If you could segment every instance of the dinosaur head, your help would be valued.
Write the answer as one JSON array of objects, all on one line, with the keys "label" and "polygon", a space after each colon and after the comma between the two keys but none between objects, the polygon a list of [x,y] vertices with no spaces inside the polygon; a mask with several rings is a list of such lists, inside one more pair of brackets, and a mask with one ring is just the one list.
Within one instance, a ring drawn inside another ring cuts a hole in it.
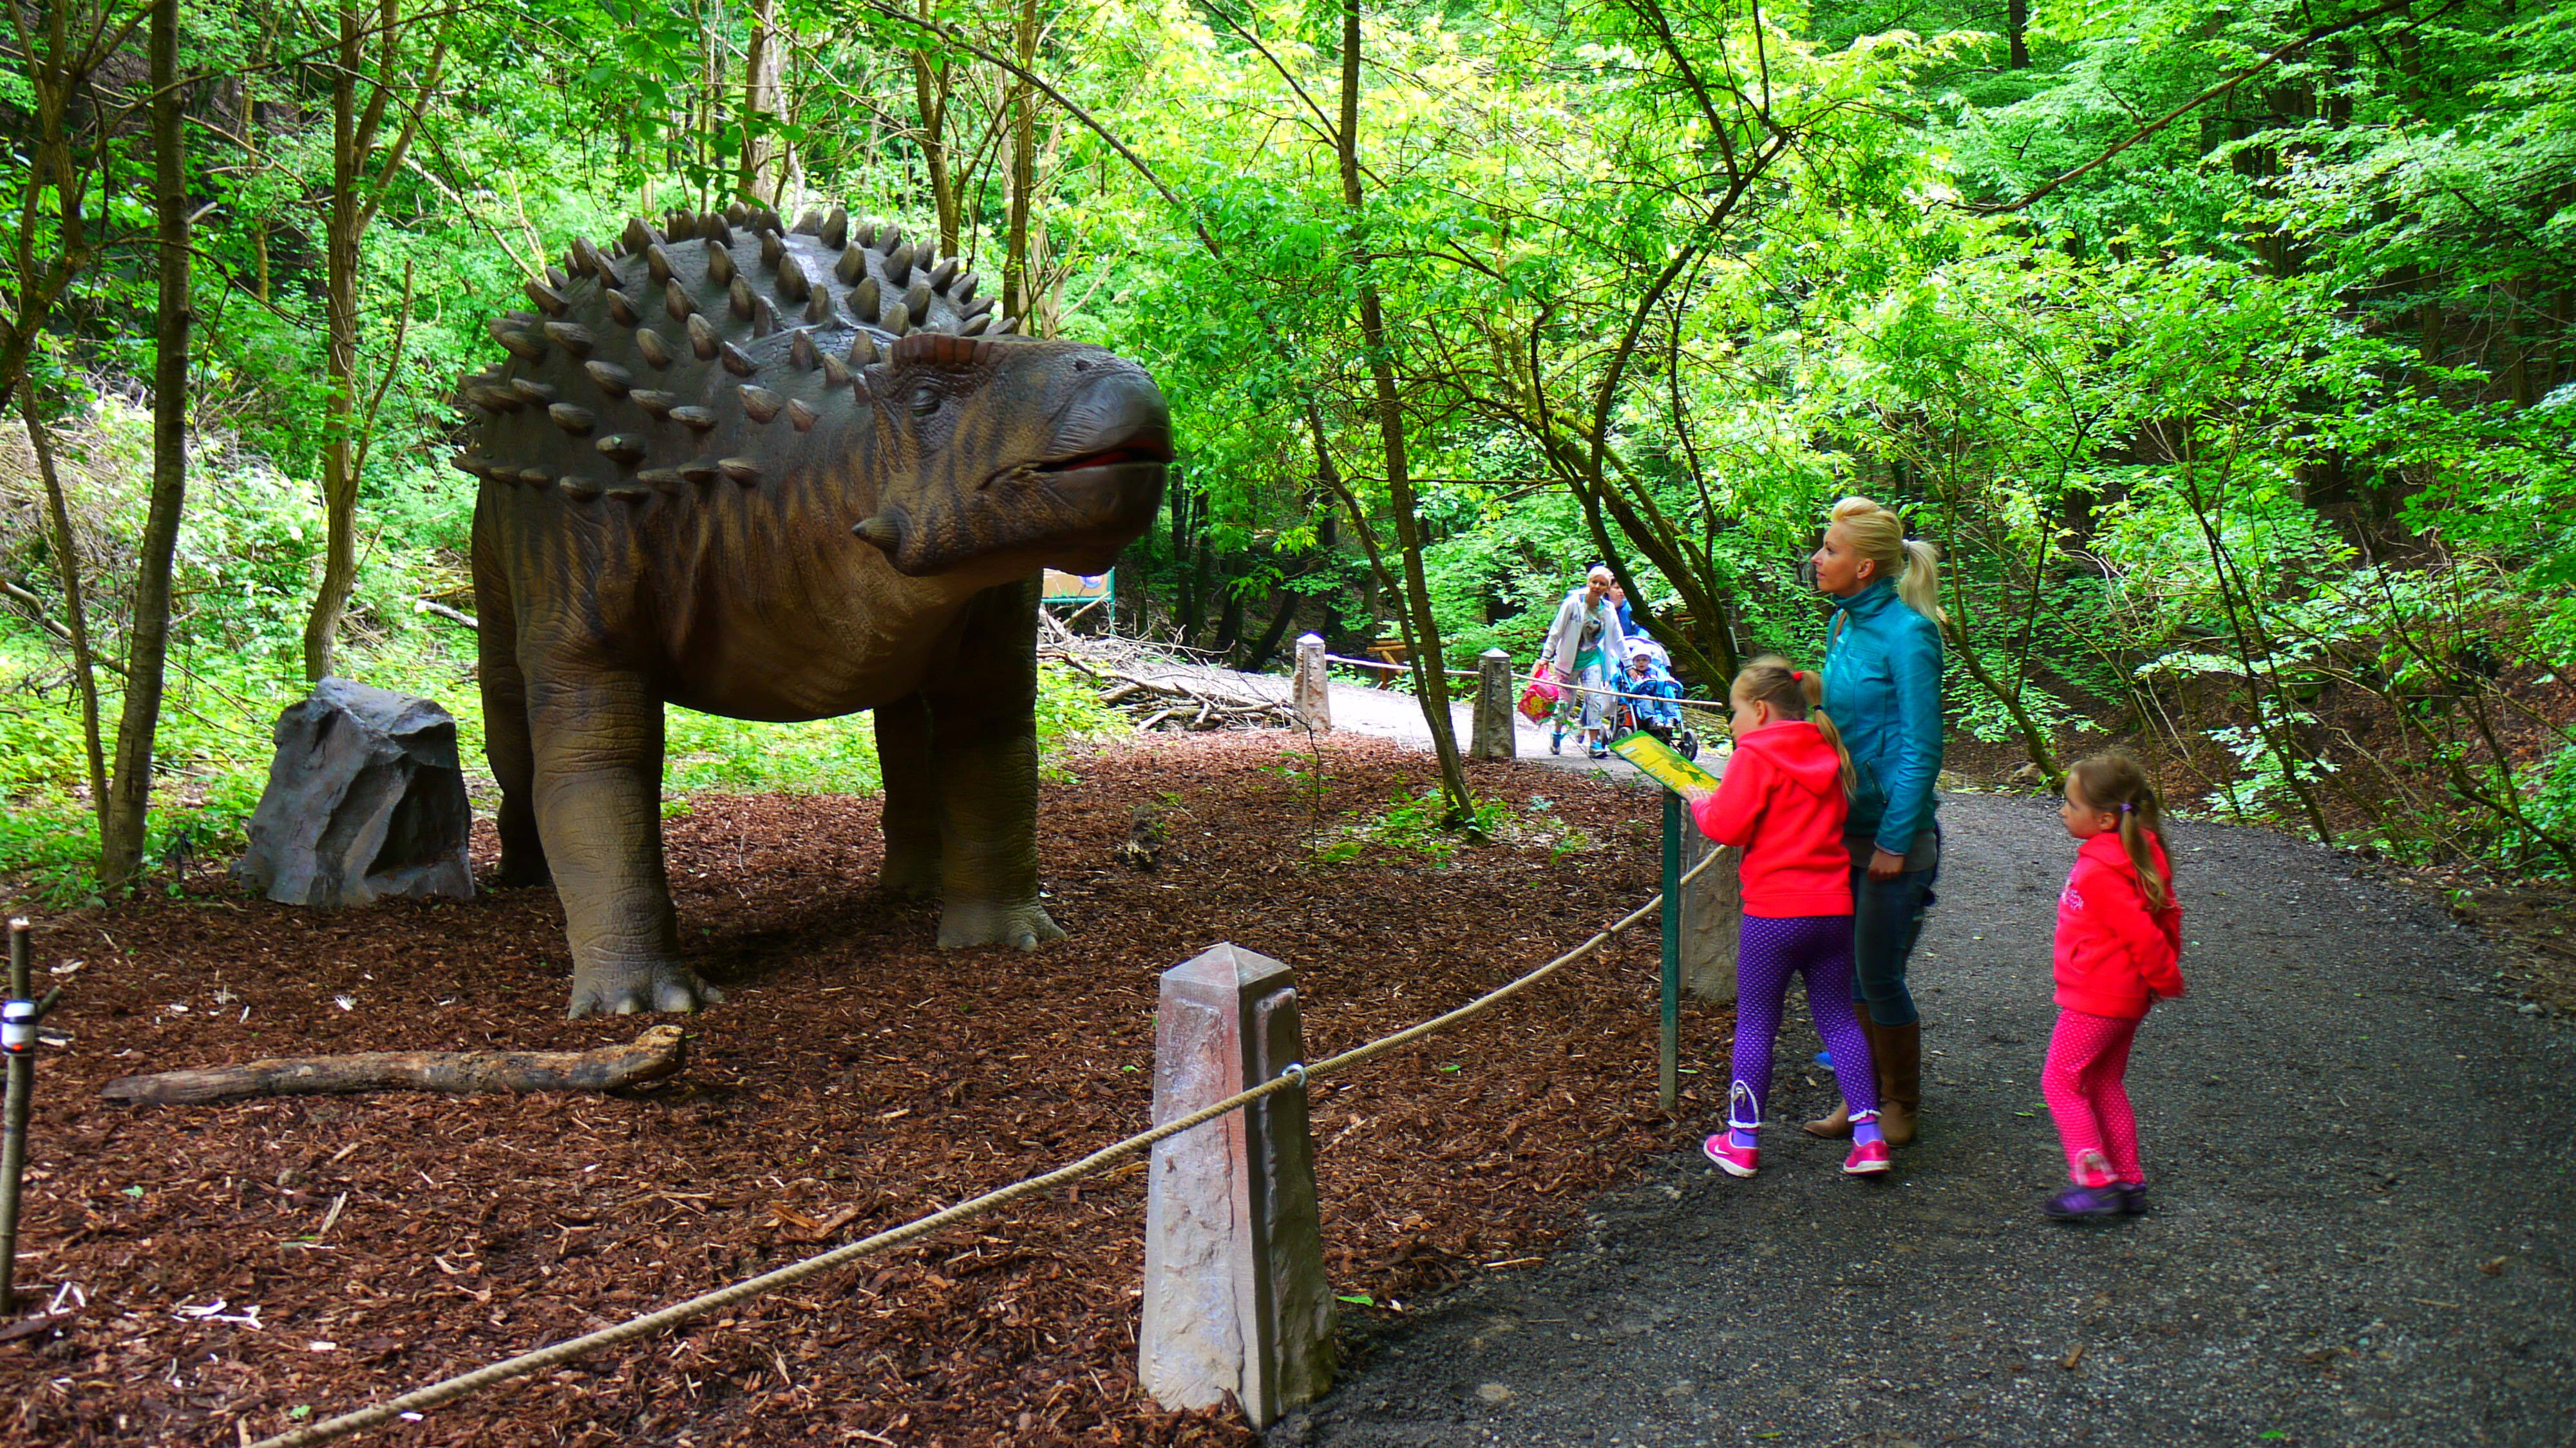
[{"label": "dinosaur head", "polygon": [[968,571],[1009,578],[1049,566],[1086,574],[1104,571],[1125,544],[1144,533],[1155,513],[1173,452],[1168,409],[1145,370],[1096,345],[917,332],[898,339],[860,377],[880,438],[876,509],[853,530],[885,553],[898,572],[915,577]]}]

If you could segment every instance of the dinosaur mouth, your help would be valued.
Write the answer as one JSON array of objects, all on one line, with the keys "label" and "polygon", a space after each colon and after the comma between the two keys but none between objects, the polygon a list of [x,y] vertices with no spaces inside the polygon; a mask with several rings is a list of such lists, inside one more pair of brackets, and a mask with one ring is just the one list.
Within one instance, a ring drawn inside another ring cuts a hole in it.
[{"label": "dinosaur mouth", "polygon": [[1034,464],[1030,470],[1042,474],[1060,474],[1138,464],[1168,466],[1175,458],[1168,445],[1138,442],[1066,458]]}]

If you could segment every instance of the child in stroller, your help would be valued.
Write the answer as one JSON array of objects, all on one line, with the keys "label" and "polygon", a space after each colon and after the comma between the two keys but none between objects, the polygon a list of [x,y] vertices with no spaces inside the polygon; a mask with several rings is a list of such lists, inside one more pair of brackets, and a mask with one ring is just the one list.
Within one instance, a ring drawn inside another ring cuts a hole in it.
[{"label": "child in stroller", "polygon": [[1623,693],[1642,697],[1615,699],[1619,714],[1618,723],[1622,728],[1647,732],[1686,758],[1696,758],[1700,744],[1694,732],[1687,728],[1678,702],[1683,696],[1682,684],[1670,673],[1668,656],[1660,645],[1644,638],[1630,642],[1626,669],[1618,686]]}]

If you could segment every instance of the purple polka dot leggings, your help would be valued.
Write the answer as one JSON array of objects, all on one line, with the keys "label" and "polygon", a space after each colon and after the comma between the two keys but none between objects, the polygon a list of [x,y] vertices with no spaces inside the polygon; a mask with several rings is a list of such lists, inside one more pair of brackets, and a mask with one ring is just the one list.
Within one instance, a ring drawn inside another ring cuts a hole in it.
[{"label": "purple polka dot leggings", "polygon": [[1838,1085],[1854,1122],[1874,1121],[1879,1107],[1874,1068],[1866,1039],[1857,1024],[1851,997],[1854,937],[1852,915],[1782,918],[1742,917],[1739,940],[1737,1011],[1728,1125],[1742,1131],[1757,1131],[1769,1097],[1775,1047],[1787,985],[1793,975],[1803,975],[1810,1012],[1829,1051]]}]

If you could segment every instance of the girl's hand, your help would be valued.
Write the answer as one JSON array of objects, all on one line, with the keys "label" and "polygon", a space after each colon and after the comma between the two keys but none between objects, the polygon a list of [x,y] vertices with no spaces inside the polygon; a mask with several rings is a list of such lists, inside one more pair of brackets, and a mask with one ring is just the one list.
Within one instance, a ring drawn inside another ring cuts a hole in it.
[{"label": "girl's hand", "polygon": [[1674,791],[1681,796],[1686,806],[1694,807],[1706,800],[1714,797],[1716,791],[1703,787],[1685,785]]},{"label": "girl's hand", "polygon": [[1885,882],[1897,878],[1903,871],[1904,857],[1900,854],[1880,848],[1875,850],[1868,867],[1868,878],[1874,882]]}]

